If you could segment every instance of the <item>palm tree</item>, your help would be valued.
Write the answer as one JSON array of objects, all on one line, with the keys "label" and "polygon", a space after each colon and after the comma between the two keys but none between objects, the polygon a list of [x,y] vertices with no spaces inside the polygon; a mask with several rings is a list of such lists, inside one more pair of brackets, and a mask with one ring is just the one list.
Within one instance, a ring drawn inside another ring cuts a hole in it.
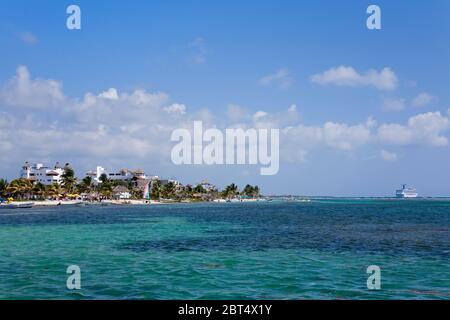
[{"label": "palm tree", "polygon": [[11,182],[8,186],[6,190],[6,193],[10,195],[14,198],[21,199],[28,197],[28,199],[31,195],[32,188],[33,186],[32,182],[28,179],[22,178],[18,179],[16,179]]},{"label": "palm tree", "polygon": [[62,185],[66,192],[67,193],[71,193],[73,192],[77,182],[77,180],[75,177],[75,173],[73,169],[67,164],[66,165],[64,169],[64,172],[61,177],[62,182],[61,180]]},{"label": "palm tree", "polygon": [[48,186],[47,190],[47,194],[49,195],[54,199],[59,199],[63,191],[61,187],[58,183],[54,183],[49,186]]},{"label": "palm tree", "polygon": [[99,178],[100,182],[103,183],[109,182],[108,176],[104,173],[102,173]]},{"label": "palm tree", "polygon": [[6,195],[6,191],[8,187],[9,184],[8,184],[7,180],[3,179],[0,179],[0,197],[5,197]]},{"label": "palm tree", "polygon": [[239,194],[239,191],[237,186],[233,183],[232,183],[223,190],[221,194],[222,194],[222,197],[228,198],[232,198]]},{"label": "palm tree", "polygon": [[252,186],[248,184],[247,184],[244,189],[242,193],[246,196],[249,197],[255,198],[259,197],[259,195],[260,191],[258,186]]},{"label": "palm tree", "polygon": [[254,190],[252,186],[248,184],[244,187],[242,194],[243,193],[245,196],[250,197],[253,195]]},{"label": "palm tree", "polygon": [[194,188],[194,192],[199,193],[207,193],[207,192],[201,184],[199,184]]},{"label": "palm tree", "polygon": [[33,187],[32,191],[34,192],[32,193],[40,199],[44,199],[46,194],[46,189],[45,185],[40,182],[37,182]]},{"label": "palm tree", "polygon": [[175,195],[176,187],[174,183],[173,182],[169,182],[163,186],[161,192],[161,197],[164,198],[169,199],[174,197]]},{"label": "palm tree", "polygon": [[192,198],[194,191],[192,187],[192,185],[188,184],[185,186],[180,186],[176,191],[176,197],[180,200],[190,198]]},{"label": "palm tree", "polygon": [[99,179],[101,182],[100,186],[99,187],[99,191],[102,196],[106,198],[110,198],[112,195],[113,186],[111,182],[105,173],[102,173]]},{"label": "palm tree", "polygon": [[154,200],[159,200],[161,195],[161,184],[160,180],[155,180],[151,182],[151,198]]},{"label": "palm tree", "polygon": [[258,198],[260,197],[260,190],[259,186],[255,185],[253,189],[254,189],[254,192],[253,197]]},{"label": "palm tree", "polygon": [[113,189],[111,184],[103,184],[103,183],[100,185],[99,192],[104,198],[111,198]]},{"label": "palm tree", "polygon": [[80,193],[89,193],[92,191],[93,187],[93,182],[92,177],[88,176],[87,176],[83,178],[81,182],[78,186],[78,191],[79,189]]},{"label": "palm tree", "polygon": [[136,183],[136,177],[133,177],[131,180],[123,185],[127,187],[129,192],[130,192],[130,194],[132,193],[135,187]]},{"label": "palm tree", "polygon": [[19,197],[20,197],[21,189],[20,181],[17,180],[19,179],[15,179],[7,186],[6,190],[5,190],[8,195],[14,198]]}]

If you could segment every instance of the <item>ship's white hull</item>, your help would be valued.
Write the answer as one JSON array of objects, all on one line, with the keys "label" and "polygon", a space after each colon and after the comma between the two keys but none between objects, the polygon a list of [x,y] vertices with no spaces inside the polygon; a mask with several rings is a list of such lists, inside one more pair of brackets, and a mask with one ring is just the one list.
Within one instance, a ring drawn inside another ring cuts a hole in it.
[{"label": "ship's white hull", "polygon": [[400,194],[402,195],[397,195],[397,198],[417,198],[418,196],[418,194]]},{"label": "ship's white hull", "polygon": [[399,198],[417,198],[418,196],[418,194],[414,188],[408,188],[407,189],[406,184],[404,184],[402,189],[396,190],[396,197]]}]

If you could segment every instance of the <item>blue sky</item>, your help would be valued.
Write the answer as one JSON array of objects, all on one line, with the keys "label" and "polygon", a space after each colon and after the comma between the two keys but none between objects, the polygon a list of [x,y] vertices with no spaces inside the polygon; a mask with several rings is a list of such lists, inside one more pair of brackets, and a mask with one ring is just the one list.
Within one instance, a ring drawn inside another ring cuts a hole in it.
[{"label": "blue sky", "polygon": [[[0,6],[0,138],[0,175],[14,179],[22,161],[71,162],[80,174],[98,164],[113,168],[127,166],[144,168],[149,173],[176,177],[185,182],[196,182],[206,177],[220,186],[233,182],[259,184],[266,193],[288,193],[312,195],[375,196],[391,195],[394,189],[404,182],[416,186],[422,195],[450,195],[450,148],[448,143],[450,96],[449,84],[450,70],[450,3],[446,1],[356,1],[349,1],[142,1],[1,1]],[[198,118],[221,128],[241,123],[250,126],[255,122],[254,113],[264,110],[278,128],[295,127],[295,131],[279,138],[282,146],[280,169],[278,175],[262,177],[256,166],[175,166],[170,163],[170,129]],[[82,14],[82,30],[66,29],[66,7],[71,4],[79,4]],[[368,30],[366,26],[368,4],[379,4],[382,14],[382,30]],[[133,92],[147,93],[148,110],[140,110],[134,103]],[[121,98],[109,105],[100,95],[112,87]],[[178,114],[163,113],[172,105],[182,105],[184,109]],[[286,123],[287,109],[296,105],[296,116]],[[316,134],[306,144],[303,135],[311,130]],[[26,79],[26,91],[20,90],[17,79]],[[87,92],[94,98],[91,106],[86,97]],[[375,77],[367,76],[370,69]]]}]

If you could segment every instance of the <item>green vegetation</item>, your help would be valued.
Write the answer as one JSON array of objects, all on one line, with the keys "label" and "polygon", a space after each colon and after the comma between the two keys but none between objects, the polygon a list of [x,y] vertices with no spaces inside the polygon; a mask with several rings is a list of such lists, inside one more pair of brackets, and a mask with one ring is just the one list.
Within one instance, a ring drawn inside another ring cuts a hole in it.
[{"label": "green vegetation", "polygon": [[61,177],[62,181],[61,186],[65,189],[67,193],[71,193],[70,194],[74,192],[77,185],[77,179],[76,179],[74,170],[67,164],[66,164],[64,173]]},{"label": "green vegetation", "polygon": [[199,184],[192,190],[196,193],[200,193],[203,194],[207,193],[206,189],[200,184]]},{"label": "green vegetation", "polygon": [[6,190],[8,186],[8,181],[4,179],[0,179],[0,197],[5,197],[6,195]]},{"label": "green vegetation", "polygon": [[238,194],[239,196],[239,190],[237,186],[233,183],[228,186],[221,192],[221,196],[228,199],[236,197]]},{"label": "green vegetation", "polygon": [[109,198],[112,196],[113,188],[113,184],[107,176],[107,175],[103,173],[100,177],[99,179],[101,183],[100,184],[97,189],[102,198]]},{"label": "green vegetation", "polygon": [[9,184],[6,189],[6,194],[11,197],[21,200],[22,199],[26,199],[30,198],[31,194],[32,194],[33,184],[30,180],[20,178],[22,179],[16,179],[14,180],[10,183]]},{"label": "green vegetation", "polygon": [[161,184],[160,180],[155,180],[157,181],[152,182],[151,190],[151,194],[150,196],[152,200],[159,200],[161,195]]},{"label": "green vegetation", "polygon": [[[67,163],[64,169],[64,173],[61,177],[61,184],[55,183],[49,185],[45,185],[40,182],[34,182],[33,180],[21,178],[15,179],[10,182],[4,179],[0,179],[0,198],[12,198],[16,200],[38,200],[53,199],[53,200],[82,198],[90,200],[117,199],[125,193],[129,193],[130,199],[142,199],[144,195],[144,189],[147,182],[134,178],[128,181],[119,181],[111,180],[106,174],[102,174],[99,179],[100,183],[95,183],[91,176],[86,176],[82,180],[78,181],[72,168]],[[260,190],[258,186],[252,186],[247,184],[241,192],[236,184],[233,183],[227,186],[221,191],[208,183],[203,183],[193,186],[189,184],[184,186],[174,181],[161,180],[157,179],[150,182],[150,199],[155,200],[186,201],[210,201],[216,199],[251,198],[260,198]]]},{"label": "green vegetation", "polygon": [[243,195],[249,198],[256,198],[260,197],[260,190],[258,186],[252,186],[248,184],[244,187],[244,188],[242,192]]},{"label": "green vegetation", "polygon": [[92,177],[88,176],[84,177],[81,182],[78,186],[79,191],[83,193],[91,193],[94,189],[94,187]]},{"label": "green vegetation", "polygon": [[160,193],[160,198],[165,199],[172,199],[176,198],[176,187],[174,183],[172,182],[168,182],[162,186]]}]

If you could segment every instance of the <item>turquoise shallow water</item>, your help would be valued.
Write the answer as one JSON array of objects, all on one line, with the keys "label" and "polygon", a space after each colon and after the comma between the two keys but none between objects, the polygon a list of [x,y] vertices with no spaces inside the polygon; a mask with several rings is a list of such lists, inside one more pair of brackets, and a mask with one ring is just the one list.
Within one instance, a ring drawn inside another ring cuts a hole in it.
[{"label": "turquoise shallow water", "polygon": [[[1,210],[0,215],[0,299],[287,299],[450,299],[450,201],[416,200],[412,201],[323,199],[310,202],[285,202],[169,205],[165,206],[101,206],[38,208],[22,210]],[[73,264],[81,266],[81,290],[71,291],[66,288],[66,268]],[[369,291],[366,285],[368,265],[378,265],[381,269],[381,291]]]}]

